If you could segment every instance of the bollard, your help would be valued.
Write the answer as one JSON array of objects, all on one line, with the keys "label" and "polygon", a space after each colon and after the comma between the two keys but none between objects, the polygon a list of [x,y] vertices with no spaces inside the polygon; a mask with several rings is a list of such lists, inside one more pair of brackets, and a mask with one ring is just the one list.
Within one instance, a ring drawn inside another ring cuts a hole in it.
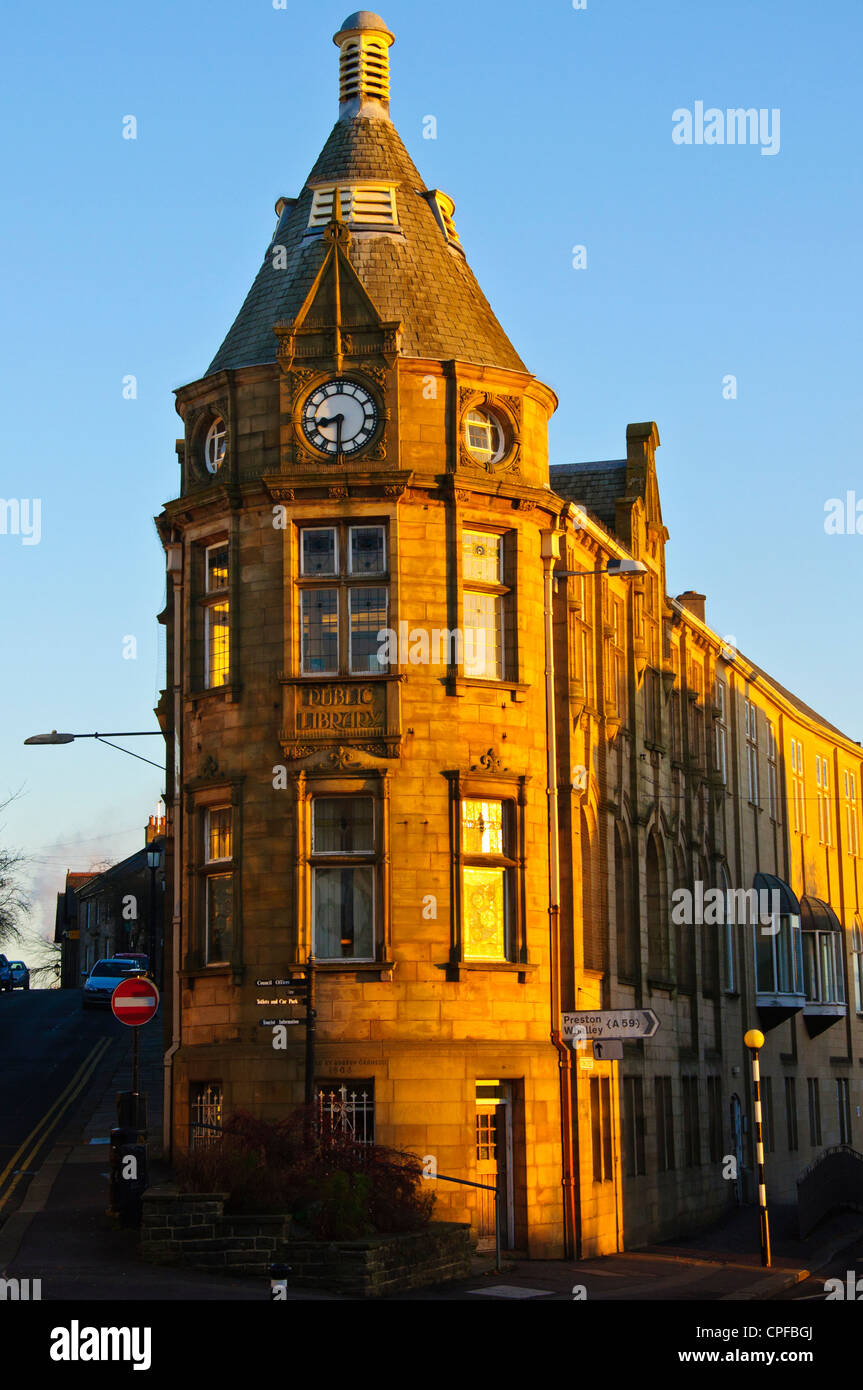
[{"label": "bollard", "polygon": [[148,1185],[148,1148],[146,1142],[141,1142],[141,1133],[136,1129],[124,1127],[111,1130],[110,1168],[110,1189],[111,1211],[117,1216],[124,1227],[138,1227],[141,1223],[143,1193]]},{"label": "bollard", "polygon": [[271,1301],[287,1301],[287,1276],[291,1271],[292,1267],[284,1264],[272,1264],[269,1268]]}]

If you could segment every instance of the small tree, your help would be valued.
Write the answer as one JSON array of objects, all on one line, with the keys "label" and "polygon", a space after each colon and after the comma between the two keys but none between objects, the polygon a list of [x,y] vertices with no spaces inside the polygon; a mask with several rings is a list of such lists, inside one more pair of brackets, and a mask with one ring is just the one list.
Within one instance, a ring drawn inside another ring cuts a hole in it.
[{"label": "small tree", "polygon": [[[30,910],[30,903],[21,883],[21,873],[25,860],[23,854],[0,846],[0,949],[7,944],[17,945],[22,939],[23,922]],[[0,815],[16,798],[16,794],[0,805]]]}]

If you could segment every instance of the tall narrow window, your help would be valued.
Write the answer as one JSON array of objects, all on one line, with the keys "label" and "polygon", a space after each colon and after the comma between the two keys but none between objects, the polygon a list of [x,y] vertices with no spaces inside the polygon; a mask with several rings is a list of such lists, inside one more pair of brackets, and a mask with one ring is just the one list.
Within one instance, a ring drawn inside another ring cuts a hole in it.
[{"label": "tall narrow window", "polygon": [[795,1077],[787,1076],[785,1080],[785,1098],[786,1120],[787,1144],[789,1151],[797,1151],[799,1147],[798,1121],[796,1089],[796,1081]]},{"label": "tall narrow window", "polygon": [[736,947],[735,936],[735,913],[730,893],[730,882],[726,867],[721,865],[719,877],[719,886],[723,893],[725,989],[729,993],[737,993]]},{"label": "tall narrow window", "polygon": [[846,769],[844,775],[846,811],[847,845],[849,854],[855,857],[859,855],[859,828],[856,787],[856,774]]},{"label": "tall narrow window", "polygon": [[463,958],[467,961],[507,961],[511,950],[513,900],[512,881],[515,865],[512,846],[513,830],[513,808],[511,803],[498,800],[465,799],[461,805],[463,923]]},{"label": "tall narrow window", "polygon": [[839,1132],[839,1143],[849,1145],[852,1141],[850,1091],[849,1080],[845,1078],[836,1078],[836,1088]]},{"label": "tall narrow window", "polygon": [[654,1082],[656,1120],[657,1164],[659,1172],[673,1170],[675,1166],[674,1131],[674,1120],[672,1100],[672,1085],[670,1076],[656,1076]]},{"label": "tall narrow window", "polygon": [[709,1121],[709,1155],[711,1163],[717,1163],[723,1158],[723,1121],[722,1088],[721,1076],[708,1076],[707,1082],[708,1117]]},{"label": "tall narrow window", "polygon": [[763,1135],[765,1151],[769,1153],[775,1150],[775,1137],[772,1078],[762,1076],[760,1082]]},{"label": "tall narrow window", "polygon": [[312,799],[312,840],[311,857],[314,956],[323,961],[350,960],[370,961],[375,959],[375,881],[376,859],[375,804],[372,796],[320,796]]},{"label": "tall narrow window", "polygon": [[792,792],[794,829],[796,833],[806,833],[806,813],[804,767],[804,755],[802,743],[798,740],[792,738],[791,745]]},{"label": "tall narrow window", "polygon": [[717,679],[715,687],[716,705],[717,715],[715,725],[715,760],[716,770],[723,785],[727,785],[727,691],[726,682]]},{"label": "tall narrow window", "polygon": [[855,915],[851,937],[852,965],[855,999],[855,1009],[858,1014],[863,1014],[863,923],[859,915]]},{"label": "tall narrow window", "polygon": [[815,1146],[821,1145],[822,1141],[819,1077],[807,1078],[810,1145]]},{"label": "tall narrow window", "polygon": [[701,1160],[700,1147],[699,1100],[699,1081],[697,1076],[685,1076],[682,1078],[683,1094],[684,1167],[699,1166]]},{"label": "tall narrow window", "polygon": [[388,627],[389,597],[386,528],[382,525],[344,524],[301,528],[299,539],[300,668],[303,675],[337,676],[385,674],[388,668],[385,652]]},{"label": "tall narrow window", "polygon": [[632,1177],[646,1174],[645,1155],[645,1125],[643,1087],[642,1077],[626,1075],[623,1079],[623,1142],[625,1175]]},{"label": "tall narrow window", "polygon": [[226,541],[207,547],[205,554],[204,655],[205,684],[207,688],[222,687],[230,682],[230,606],[228,597],[229,581],[229,547]]},{"label": "tall narrow window", "polygon": [[747,697],[744,702],[744,723],[746,744],[748,799],[751,805],[759,806],[758,745],[757,722],[757,709]]},{"label": "tall narrow window", "polygon": [[465,530],[462,537],[463,624],[464,675],[480,679],[503,680],[505,676],[505,641],[509,641],[507,627],[507,603],[510,591],[504,582],[505,537],[499,534]]},{"label": "tall narrow window", "polygon": [[829,846],[832,842],[829,779],[829,767],[827,758],[816,754],[816,795],[818,807],[819,839],[820,844]]},{"label": "tall narrow window", "polygon": [[233,942],[234,897],[233,884],[233,808],[229,806],[209,807],[204,814],[204,912],[205,964],[221,964],[231,961]]},{"label": "tall narrow window", "polygon": [[779,821],[778,772],[777,745],[775,734],[775,726],[771,720],[767,722],[768,789],[768,810],[770,818],[774,821]]},{"label": "tall narrow window", "polygon": [[613,1182],[613,1157],[611,1103],[611,1086],[609,1077],[592,1077],[590,1083],[591,1125],[593,1165],[593,1182]]}]

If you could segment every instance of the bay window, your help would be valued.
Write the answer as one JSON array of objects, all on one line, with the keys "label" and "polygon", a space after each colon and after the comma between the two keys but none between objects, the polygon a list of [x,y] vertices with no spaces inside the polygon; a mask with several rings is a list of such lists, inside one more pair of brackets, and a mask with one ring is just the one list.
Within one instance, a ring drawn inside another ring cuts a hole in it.
[{"label": "bay window", "polygon": [[385,674],[389,667],[379,654],[384,640],[381,634],[388,626],[389,594],[386,526],[340,523],[336,525],[303,527],[299,534],[299,568],[300,668],[302,675],[336,676]]},{"label": "bay window", "polygon": [[375,799],[371,796],[328,795],[312,797],[311,856],[313,954],[321,961],[351,960],[368,962],[375,959],[375,932],[377,845],[375,822]]}]

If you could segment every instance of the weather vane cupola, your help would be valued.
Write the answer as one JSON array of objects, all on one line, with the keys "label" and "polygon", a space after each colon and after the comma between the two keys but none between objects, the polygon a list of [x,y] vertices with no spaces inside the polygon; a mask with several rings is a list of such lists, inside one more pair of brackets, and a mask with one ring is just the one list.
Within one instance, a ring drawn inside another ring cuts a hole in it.
[{"label": "weather vane cupola", "polygon": [[350,15],[333,38],[340,51],[340,120],[349,120],[356,116],[389,118],[389,48],[396,38],[381,17],[370,11],[361,10]]}]

